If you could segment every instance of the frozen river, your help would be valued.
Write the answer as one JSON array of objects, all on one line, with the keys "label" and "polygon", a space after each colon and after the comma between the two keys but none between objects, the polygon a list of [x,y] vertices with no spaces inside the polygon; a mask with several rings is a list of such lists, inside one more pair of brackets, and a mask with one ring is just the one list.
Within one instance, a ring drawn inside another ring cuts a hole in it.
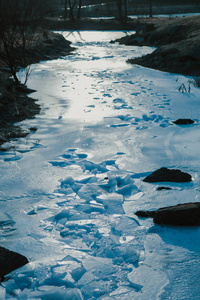
[{"label": "frozen river", "polygon": [[[24,138],[5,145],[16,147],[6,152],[0,152],[0,192],[1,208],[0,215],[2,222],[0,229],[1,245],[26,256],[31,262],[15,272],[0,285],[0,299],[106,299],[162,300],[169,299],[199,299],[200,289],[198,279],[200,275],[200,228],[154,226],[152,219],[140,219],[133,214],[140,209],[153,209],[181,203],[199,201],[200,132],[199,128],[200,112],[200,91],[191,84],[191,93],[177,91],[182,83],[188,88],[188,78],[180,75],[161,72],[126,63],[126,59],[151,53],[153,48],[126,46],[110,43],[110,41],[130,33],[117,31],[109,32],[81,31],[83,32],[62,32],[66,39],[71,40],[76,49],[71,55],[56,60],[42,62],[35,66],[27,86],[36,90],[31,96],[37,99],[41,107],[41,114],[32,120],[27,120],[21,123],[24,128],[37,127],[37,131]],[[157,191],[158,184],[143,183],[144,176],[161,167],[177,168],[192,174],[193,182],[181,184],[165,183],[171,190]],[[196,121],[193,126],[178,126],[172,123],[179,118],[190,118]]]}]

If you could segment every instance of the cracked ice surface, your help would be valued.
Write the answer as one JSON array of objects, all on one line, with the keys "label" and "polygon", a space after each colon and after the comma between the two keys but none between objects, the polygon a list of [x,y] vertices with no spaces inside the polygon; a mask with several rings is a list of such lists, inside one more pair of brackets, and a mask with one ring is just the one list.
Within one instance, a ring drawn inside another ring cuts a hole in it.
[{"label": "cracked ice surface", "polygon": [[[22,122],[23,128],[37,127],[38,131],[25,138],[10,142],[5,147],[14,145],[15,149],[0,153],[1,174],[0,179],[0,198],[1,202],[0,229],[1,245],[25,255],[31,263],[9,275],[0,287],[0,299],[137,299],[141,300],[170,299],[199,299],[200,290],[197,279],[200,275],[199,260],[199,228],[179,228],[154,226],[151,219],[140,219],[133,214],[139,209],[154,209],[164,206],[187,202],[199,201],[199,132],[200,91],[193,87],[191,94],[178,92],[177,88],[183,83],[187,84],[188,78],[131,65],[126,64],[126,59],[150,53],[153,48],[143,47],[129,47],[108,42],[128,33],[122,32],[63,32],[64,36],[72,41],[76,49],[71,55],[52,61],[42,62],[34,67],[28,86],[37,90],[32,96],[39,100],[42,110],[36,118]],[[150,173],[163,166],[179,168],[190,173],[193,177],[193,182],[182,184],[166,184],[173,189],[158,193],[155,185],[145,183],[141,180]],[[187,127],[174,125],[173,121],[179,118],[192,118],[196,124]]]}]

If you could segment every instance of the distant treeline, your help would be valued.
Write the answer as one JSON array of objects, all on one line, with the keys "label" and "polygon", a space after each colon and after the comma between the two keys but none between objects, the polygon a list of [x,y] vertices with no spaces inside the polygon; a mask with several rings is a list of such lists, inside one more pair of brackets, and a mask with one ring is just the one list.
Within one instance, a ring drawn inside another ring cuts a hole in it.
[{"label": "distant treeline", "polygon": [[146,15],[166,13],[168,14],[173,13],[183,13],[200,12],[200,0],[51,0],[54,7],[54,13],[62,15],[66,17],[70,17],[73,19],[84,17],[98,17],[109,16],[116,17],[124,19],[129,15],[138,14],[142,14]]},{"label": "distant treeline", "polygon": [[[198,0],[153,0],[153,4],[158,5],[199,5],[200,3],[200,1]],[[150,0],[146,0],[146,1],[147,2]],[[136,0],[131,0],[134,1]],[[145,1],[145,0],[142,0],[144,1]]]},{"label": "distant treeline", "polygon": [[31,9],[31,13],[40,18],[53,17],[70,18],[74,20],[87,17],[102,17],[106,16],[119,18],[124,20],[129,15],[138,14],[148,15],[166,13],[183,13],[200,12],[200,0],[0,0],[0,15],[2,16],[2,12],[6,12],[6,16],[9,12],[12,14],[27,7],[27,3]]}]

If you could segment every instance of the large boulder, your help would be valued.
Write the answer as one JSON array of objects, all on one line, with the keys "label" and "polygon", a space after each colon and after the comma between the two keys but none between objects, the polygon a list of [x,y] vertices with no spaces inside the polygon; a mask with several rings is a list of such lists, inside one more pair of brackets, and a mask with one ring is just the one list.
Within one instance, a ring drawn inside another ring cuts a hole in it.
[{"label": "large boulder", "polygon": [[189,125],[194,123],[194,121],[190,119],[178,119],[172,123],[175,123],[173,124],[180,125]]},{"label": "large boulder", "polygon": [[137,211],[135,214],[140,217],[149,217],[153,218],[154,223],[159,224],[173,225],[184,226],[199,226],[200,224],[200,204],[199,202],[195,202],[193,203],[189,203],[181,204],[173,206],[161,208],[156,211]]},{"label": "large boulder", "polygon": [[159,191],[166,190],[171,190],[173,188],[161,186],[159,187],[157,187],[158,192]]},{"label": "large boulder", "polygon": [[156,182],[188,182],[192,181],[192,178],[190,174],[183,172],[177,169],[168,169],[164,167],[162,167],[146,177],[146,178],[142,181],[151,183]]},{"label": "large boulder", "polygon": [[15,252],[9,250],[3,247],[0,247],[0,281],[2,281],[4,280],[4,276],[14,270],[28,263],[28,259],[24,256]]}]

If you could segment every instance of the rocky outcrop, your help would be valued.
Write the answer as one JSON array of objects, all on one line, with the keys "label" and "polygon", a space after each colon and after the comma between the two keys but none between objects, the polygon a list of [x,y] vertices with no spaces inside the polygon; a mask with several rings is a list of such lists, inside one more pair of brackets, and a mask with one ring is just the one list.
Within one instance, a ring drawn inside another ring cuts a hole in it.
[{"label": "rocky outcrop", "polygon": [[157,170],[151,174],[146,177],[146,178],[142,181],[151,183],[158,182],[188,182],[192,181],[192,178],[190,174],[183,172],[177,169],[168,169],[164,167]]},{"label": "rocky outcrop", "polygon": [[0,281],[3,281],[5,275],[22,266],[28,263],[28,261],[26,257],[22,255],[2,247],[0,247]]},{"label": "rocky outcrop", "polygon": [[154,223],[159,224],[173,225],[184,226],[199,226],[200,224],[200,204],[199,202],[195,202],[193,203],[189,203],[181,204],[173,206],[161,208],[155,211],[137,211],[135,214],[140,217],[149,217],[153,218]]}]

